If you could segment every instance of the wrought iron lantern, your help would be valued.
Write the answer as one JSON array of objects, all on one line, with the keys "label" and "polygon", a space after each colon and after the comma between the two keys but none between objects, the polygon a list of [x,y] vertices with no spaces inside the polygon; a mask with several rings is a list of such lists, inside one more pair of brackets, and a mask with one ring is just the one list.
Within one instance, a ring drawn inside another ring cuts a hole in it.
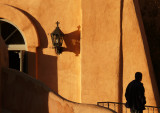
[{"label": "wrought iron lantern", "polygon": [[60,30],[59,26],[59,22],[58,21],[56,22],[57,26],[56,29],[51,33],[51,37],[53,45],[54,49],[55,47],[56,54],[60,55],[59,54],[62,52],[62,48],[64,33]]}]

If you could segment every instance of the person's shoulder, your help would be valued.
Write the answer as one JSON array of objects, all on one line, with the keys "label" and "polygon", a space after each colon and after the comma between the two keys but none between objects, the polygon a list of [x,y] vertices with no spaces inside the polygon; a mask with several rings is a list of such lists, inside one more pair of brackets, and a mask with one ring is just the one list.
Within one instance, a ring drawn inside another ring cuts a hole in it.
[{"label": "person's shoulder", "polygon": [[143,83],[142,82],[138,82],[137,86],[138,84],[138,87],[143,88],[144,88]]},{"label": "person's shoulder", "polygon": [[144,86],[143,87],[143,83],[140,82],[140,84],[143,88]]},{"label": "person's shoulder", "polygon": [[134,80],[133,80],[129,83],[134,83],[136,81]]},{"label": "person's shoulder", "polygon": [[128,86],[132,86],[135,82],[135,80],[131,81],[128,85]]},{"label": "person's shoulder", "polygon": [[133,80],[129,83],[132,84],[133,84],[137,81]]}]

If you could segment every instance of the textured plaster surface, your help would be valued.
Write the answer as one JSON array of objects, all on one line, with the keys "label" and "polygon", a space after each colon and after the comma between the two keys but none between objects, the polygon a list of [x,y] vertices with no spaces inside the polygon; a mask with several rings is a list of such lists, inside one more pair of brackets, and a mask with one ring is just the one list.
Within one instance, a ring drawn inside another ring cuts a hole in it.
[{"label": "textured plaster surface", "polygon": [[81,46],[82,50],[81,49],[82,58],[81,62],[82,68],[82,102],[89,103],[94,103],[98,101],[111,101],[126,102],[124,96],[127,85],[130,81],[134,80],[135,72],[139,71],[143,73],[143,81],[146,92],[147,105],[152,105],[156,106],[160,103],[155,100],[159,100],[158,90],[157,89],[153,71],[152,68],[151,60],[149,56],[149,51],[144,31],[141,19],[140,10],[138,9],[138,5],[136,0],[112,1],[105,1],[101,0],[101,1],[92,0],[92,2],[89,0],[83,0],[82,3],[82,42]]},{"label": "textured plaster surface", "polygon": [[[153,73],[148,52],[147,43],[142,28],[139,23],[143,23],[139,19],[140,16],[137,12],[136,4],[131,0],[114,1],[112,0],[71,0],[47,0],[47,2],[43,0],[20,0],[15,1],[7,0],[1,0],[0,11],[0,17],[6,19],[11,22],[19,28],[24,36],[29,55],[29,74],[30,74],[46,84],[49,87],[67,99],[78,102],[96,104],[96,102],[101,101],[125,102],[124,94],[127,84],[134,79],[134,73],[140,70],[143,74],[143,81],[146,91],[147,105],[158,105],[155,100],[159,100],[159,96],[156,87]],[[60,29],[65,33],[63,48],[63,53],[59,56],[55,54],[49,33],[51,33],[56,27],[55,21],[60,21]],[[73,109],[69,107],[67,107],[72,113]],[[61,106],[58,101],[56,106]],[[49,110],[54,111],[51,107],[49,107]],[[48,101],[52,103],[51,99]],[[3,4],[9,4],[7,5],[1,5]]]},{"label": "textured plaster surface", "polygon": [[[0,17],[5,19],[17,26],[17,27],[21,32],[24,38],[26,45],[26,49],[28,52],[28,72],[31,76],[35,77],[43,82],[52,89],[66,98],[80,103],[80,40],[81,18],[81,9],[80,11],[81,4],[80,0],[75,1],[71,0],[70,1],[62,0],[61,1],[57,0],[47,0],[47,2],[43,0],[25,0],[9,1],[2,0],[0,3],[0,8],[2,9],[0,12]],[[55,49],[52,48],[52,44],[50,34],[56,27],[56,21],[60,21],[60,28],[63,32],[65,34],[63,48],[63,53],[59,56],[55,54]]]},{"label": "textured plaster surface", "polygon": [[93,0],[82,0],[82,35],[81,54],[82,80],[82,102],[87,103],[92,103],[96,104],[96,102],[101,101],[118,101],[118,90],[119,68],[119,58],[120,36],[120,1],[107,0],[99,0],[101,1]]},{"label": "textured plaster surface", "polygon": [[114,113],[114,112],[108,109],[103,108],[95,105],[90,105],[84,104],[74,103],[63,98],[56,94],[51,90],[39,81],[36,80],[32,78],[26,74],[13,70],[7,68],[3,68],[2,73],[2,79],[3,77],[2,86],[3,91],[2,94],[2,102],[3,108],[5,111],[9,111],[15,113],[62,113]]},{"label": "textured plaster surface", "polygon": [[[159,100],[158,90],[156,84],[153,71],[152,68],[151,60],[149,55],[149,51],[144,30],[142,23],[141,17],[139,8],[137,0],[134,1],[134,2],[131,0],[124,0],[123,25],[123,60],[124,58],[123,66],[124,64],[123,73],[123,94],[124,96],[126,86],[127,87],[128,82],[134,79],[134,75],[136,71],[142,72],[143,76],[142,82],[144,83],[146,99],[147,103],[145,104],[149,105],[158,106],[159,104],[160,103],[156,100]],[[123,95],[123,100],[125,100],[124,97]]]},{"label": "textured plaster surface", "polygon": [[1,15],[0,14],[0,18],[4,18],[4,19],[12,24],[19,29],[23,36],[27,47],[26,49],[31,51],[30,48],[31,48],[35,47],[34,48],[38,46],[38,39],[36,31],[31,21],[21,12],[17,9],[13,7],[6,5],[4,5],[0,4],[1,9],[4,9],[0,11]]}]

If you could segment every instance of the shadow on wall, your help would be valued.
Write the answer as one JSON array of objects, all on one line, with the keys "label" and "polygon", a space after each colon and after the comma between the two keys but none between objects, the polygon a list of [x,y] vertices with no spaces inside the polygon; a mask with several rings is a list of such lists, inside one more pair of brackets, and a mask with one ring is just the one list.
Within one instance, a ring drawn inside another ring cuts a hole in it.
[{"label": "shadow on wall", "polygon": [[[57,66],[57,57],[49,55],[47,55],[43,54],[43,49],[48,47],[48,40],[45,32],[41,25],[36,18],[35,18],[27,12],[19,8],[12,6],[11,7],[15,8],[21,12],[28,17],[30,21],[31,21],[35,28],[37,32],[39,40],[39,47],[37,48],[37,52],[36,54],[31,52],[25,52],[27,55],[27,59],[25,63],[26,63],[28,69],[26,70],[25,66],[24,68],[24,71],[30,75],[45,83],[46,85],[56,92],[58,92],[58,83]],[[80,53],[80,27],[79,25],[77,30],[67,34],[65,34],[64,38],[64,42],[66,45],[67,46],[61,49],[63,49],[62,52],[73,52],[77,57]],[[51,52],[53,52],[52,49]]]},{"label": "shadow on wall", "polygon": [[45,31],[41,25],[36,19],[37,18],[35,18],[27,12],[19,8],[12,6],[11,7],[15,8],[21,12],[27,17],[28,17],[28,18],[32,23],[36,29],[38,37],[39,37],[39,41],[38,39],[40,47],[43,48],[47,48],[48,44],[48,41]]},{"label": "shadow on wall", "polygon": [[58,71],[57,66],[57,57],[43,54],[42,49],[38,49],[37,52],[38,50],[38,78],[37,76],[38,80],[39,80],[46,84],[46,85],[57,93],[58,93],[58,76],[57,69]]},{"label": "shadow on wall", "polygon": [[[118,102],[122,103],[123,91],[123,55],[122,42],[123,38],[122,40],[123,33],[122,29],[123,31],[122,27],[123,15],[123,10],[124,0],[121,0],[120,15],[120,41],[119,56],[119,73],[118,88]],[[118,112],[121,113],[123,112],[122,106],[119,105],[118,108]]]},{"label": "shadow on wall", "polygon": [[[14,113],[49,113],[48,108],[48,93],[46,89],[42,88],[41,87],[41,86],[37,84],[37,86],[34,82],[31,77],[23,73],[21,73],[15,70],[10,69],[6,69],[1,73],[3,73],[2,80],[2,108],[6,110],[10,111]],[[24,76],[21,76],[22,75]]]},{"label": "shadow on wall", "polygon": [[2,71],[2,107],[3,111],[7,111],[13,113],[83,113],[116,113],[115,111],[108,109],[96,106],[97,105],[94,105],[80,104],[69,101],[58,95],[48,88],[42,83],[34,79],[28,75],[24,73],[11,69],[7,68],[3,68]]},{"label": "shadow on wall", "polygon": [[[26,50],[23,58],[23,72],[28,74],[37,79],[42,81],[43,82],[49,87],[56,92],[58,92],[58,83],[57,66],[57,57],[43,54],[41,49],[37,49],[38,55],[38,59],[36,53],[31,52],[27,51]],[[10,68],[14,69],[19,70],[19,66],[20,60],[18,56],[18,53],[16,53],[18,58],[14,58],[14,56],[10,54],[11,55],[10,57],[12,58],[9,63],[11,63],[9,64],[14,66],[10,67]],[[16,61],[15,62],[11,62],[11,60],[14,61]],[[17,62],[18,62],[17,65],[14,63]],[[39,61],[36,61],[37,60]]]},{"label": "shadow on wall", "polygon": [[64,39],[65,45],[66,43],[66,47],[67,48],[63,47],[62,52],[72,52],[76,54],[74,55],[78,56],[80,53],[80,26],[76,27],[79,29],[77,30],[67,34],[65,34]]},{"label": "shadow on wall", "polygon": [[[57,57],[43,54],[42,49],[37,49],[38,55],[38,59],[36,57],[35,53],[30,52],[26,52],[28,53],[28,74],[37,75],[32,77],[34,77],[46,84],[46,85],[54,91],[58,93],[58,83],[57,66]],[[38,62],[36,65],[36,59],[38,60],[37,62]],[[39,66],[36,66],[37,65]]]},{"label": "shadow on wall", "polygon": [[154,72],[153,69],[150,55],[149,50],[147,39],[146,35],[144,30],[145,30],[144,28],[142,19],[140,9],[141,5],[140,7],[138,0],[133,0],[136,12],[136,14],[137,16],[140,29],[143,41],[145,53],[146,53],[147,61],[149,69],[150,78],[151,78],[152,87],[154,92],[155,98],[157,105],[158,106],[160,105],[159,98],[160,95],[159,94],[156,81],[154,76]]},{"label": "shadow on wall", "polygon": [[[65,51],[70,52],[72,52],[76,54],[77,57],[80,53],[80,24],[77,28],[79,29],[77,30],[67,34],[65,34],[64,38],[64,42],[65,42],[67,47],[65,48],[63,47],[62,51],[65,52]],[[39,22],[31,15],[27,12],[19,8],[12,6],[10,7],[13,7],[19,10],[20,11],[29,18],[36,29],[39,39],[39,42],[40,48],[47,48],[48,44],[48,41],[45,31]]]},{"label": "shadow on wall", "polygon": [[159,72],[160,68],[160,31],[159,33],[160,29],[160,12],[159,14],[160,10],[160,1],[158,0],[141,0],[139,1],[142,17],[143,21],[145,30],[146,32],[148,43],[150,51],[150,55],[152,60],[152,62],[154,69],[156,79],[158,86],[159,92],[160,94],[160,70]]},{"label": "shadow on wall", "polygon": [[48,40],[45,32],[43,28],[39,22],[31,15],[27,12],[19,8],[12,6],[11,6],[22,12],[23,14],[27,16],[34,26],[37,32],[37,34],[39,38],[39,43],[40,47],[37,48],[38,58],[37,57],[35,53],[26,51],[27,57],[26,63],[28,69],[24,71],[26,72],[30,75],[31,75],[36,78],[37,78],[43,82],[49,87],[56,92],[58,92],[58,87],[57,64],[57,57],[43,54],[42,50],[43,48],[47,48],[48,44]]}]

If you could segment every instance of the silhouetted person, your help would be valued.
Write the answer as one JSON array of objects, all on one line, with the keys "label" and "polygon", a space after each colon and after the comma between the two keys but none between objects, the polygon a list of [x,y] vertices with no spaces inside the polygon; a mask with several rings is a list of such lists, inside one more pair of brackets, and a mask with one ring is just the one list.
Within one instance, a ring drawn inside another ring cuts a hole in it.
[{"label": "silhouetted person", "polygon": [[135,75],[135,80],[134,80],[127,85],[129,86],[127,86],[125,95],[127,103],[126,101],[126,107],[129,108],[130,108],[131,113],[143,113],[143,111],[145,108],[146,101],[144,93],[145,91],[143,84],[141,83],[142,77],[142,73],[140,72],[136,72]]}]

